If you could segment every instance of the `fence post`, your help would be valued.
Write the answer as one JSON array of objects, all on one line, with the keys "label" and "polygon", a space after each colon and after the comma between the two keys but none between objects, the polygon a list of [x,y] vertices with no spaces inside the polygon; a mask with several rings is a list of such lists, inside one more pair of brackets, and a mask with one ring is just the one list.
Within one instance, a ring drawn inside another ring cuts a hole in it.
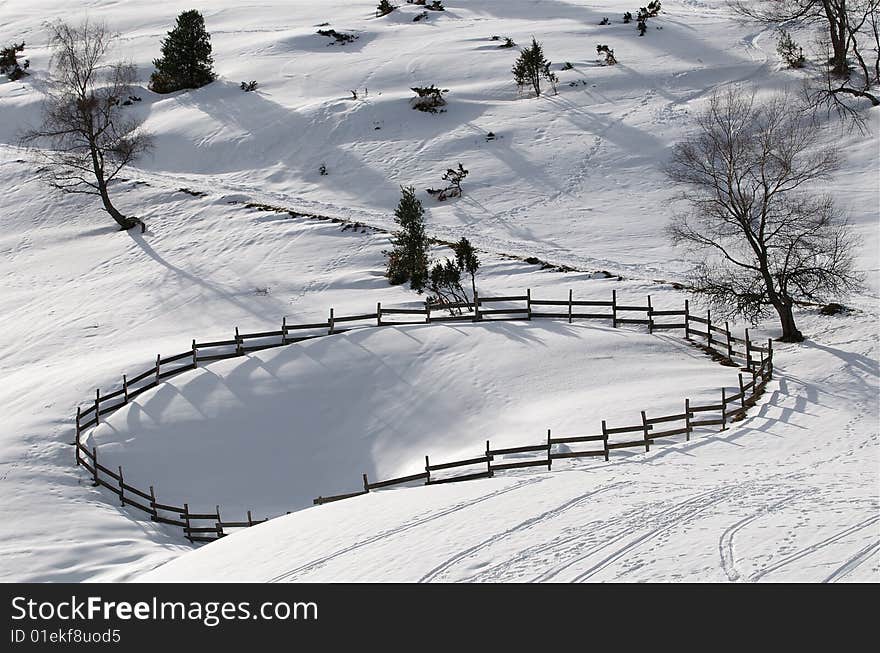
[{"label": "fence post", "polygon": [[606,462],[609,461],[608,433],[607,432],[606,421],[602,419],[601,426],[602,424],[602,429],[604,448],[604,457]]},{"label": "fence post", "polygon": [[96,446],[92,446],[92,453],[93,461],[92,459],[93,467],[93,486],[98,486],[98,459]]},{"label": "fence post", "polygon": [[427,454],[425,457],[425,470],[427,474],[427,476],[425,484],[426,485],[430,484],[431,480],[430,477],[429,461],[429,457]]},{"label": "fence post", "polygon": [[646,415],[646,411],[641,411],[642,422],[644,435],[645,451],[649,453],[649,447],[650,443],[649,436],[649,430]]},{"label": "fence post", "polygon": [[75,447],[75,462],[78,467],[80,464],[80,451],[79,447],[81,430],[81,407],[77,406],[76,420],[75,429],[75,439],[74,443]]},{"label": "fence post", "polygon": [[286,316],[283,316],[282,321],[281,332],[282,340],[281,344],[286,346],[287,342],[287,331]]},{"label": "fence post", "polygon": [[100,424],[100,389],[96,388],[95,410],[95,414],[96,426]]},{"label": "fence post", "polygon": [[195,369],[196,366],[197,368],[197,357],[196,342],[194,338],[192,341],[192,363]]},{"label": "fence post", "polygon": [[[751,390],[753,399],[756,395],[758,382],[758,374],[756,370],[752,368],[751,372],[752,378],[752,388]],[[759,369],[761,370],[761,377],[763,380],[763,372],[764,356],[763,352],[760,352],[760,365]]]},{"label": "fence post", "polygon": [[129,400],[128,395],[128,389],[127,378],[126,374],[122,374],[123,380],[123,390],[124,402],[127,404]]},{"label": "fence post", "polygon": [[368,475],[364,472],[362,476],[363,482],[364,492],[367,493],[370,491],[369,486]]},{"label": "fence post", "polygon": [[616,289],[612,289],[612,325],[615,329],[617,326],[617,308],[616,293]]},{"label": "fence post", "polygon": [[648,312],[647,310],[648,328],[649,334],[653,333],[653,311],[651,301],[651,297],[649,294],[647,297]]},{"label": "fence post", "polygon": [[721,431],[726,430],[726,393],[725,388],[721,388],[721,408],[722,422],[722,426]]},{"label": "fence post", "polygon": [[712,343],[712,333],[711,314],[711,310],[707,309],[707,344],[711,349]]},{"label": "fence post", "polygon": [[125,507],[125,502],[123,498],[124,494],[124,488],[123,473],[121,465],[118,468],[119,478],[120,498],[121,506]]},{"label": "fence post", "polygon": [[160,370],[161,360],[161,355],[157,353],[155,375],[155,380],[157,384],[159,381]]},{"label": "fence post", "polygon": [[151,519],[155,521],[158,517],[158,512],[156,506],[156,498],[154,489],[154,485],[150,485],[150,507],[152,511]]},{"label": "fence post", "polygon": [[725,326],[728,356],[728,359],[732,361],[733,359],[733,350],[732,346],[730,330],[729,329],[729,325],[726,320],[724,324]]},{"label": "fence post", "polygon": [[247,514],[248,527],[250,527],[254,525],[252,517],[252,511],[248,509]]},{"label": "fence post", "polygon": [[427,300],[425,302],[425,313],[426,317],[425,319],[425,323],[429,323],[431,322],[430,313],[430,306]]},{"label": "fence post", "polygon": [[572,309],[573,293],[572,289],[569,290],[568,307],[568,322],[572,324]]},{"label": "fence post", "polygon": [[768,357],[769,361],[768,366],[768,375],[769,373],[768,379],[772,379],[773,373],[774,364],[773,357],[773,353],[772,338],[768,338]]},{"label": "fence post", "polygon": [[186,538],[193,542],[192,537],[191,529],[190,514],[188,506],[188,503],[184,503],[184,513],[180,516],[184,517],[185,523],[185,534]]},{"label": "fence post", "polygon": [[741,406],[744,410],[745,406],[745,392],[743,380],[742,373],[739,373],[738,376],[740,390],[740,394]]},{"label": "fence post", "polygon": [[751,345],[749,335],[749,331],[747,327],[745,330],[746,362],[746,367],[750,370],[752,366]]},{"label": "fence post", "polygon": [[527,298],[526,296],[527,304],[527,320],[531,320],[532,319],[531,312],[532,314],[531,299],[531,295],[530,288],[528,288],[527,291]]},{"label": "fence post", "polygon": [[685,412],[686,434],[686,441],[689,441],[692,429],[690,421],[690,415],[691,417],[690,409],[690,405],[689,398],[685,398]]},{"label": "fence post", "polygon": [[328,327],[329,327],[328,331],[328,335],[334,333],[334,309],[331,307],[329,310]]},{"label": "fence post", "polygon": [[381,314],[382,316],[381,306],[381,302],[377,302],[377,326],[381,327],[382,325]]},{"label": "fence post", "polygon": [[480,309],[479,311],[480,304],[478,294],[475,290],[474,295],[474,321],[476,322],[481,320]]},{"label": "fence post", "polygon": [[690,339],[689,328],[689,302],[686,298],[684,301],[684,317],[685,339]]},{"label": "fence post", "polygon": [[551,429],[547,429],[547,445],[548,467],[548,472],[552,467],[551,448],[552,450],[551,437]]},{"label": "fence post", "polygon": [[217,535],[218,539],[223,537],[226,534],[223,532],[222,521],[221,519],[219,505],[216,505],[217,522],[216,526],[217,530]]},{"label": "fence post", "polygon": [[236,325],[235,330],[235,334],[234,338],[236,343],[236,355],[243,355],[242,345],[243,345],[241,337],[240,336],[239,329]]}]

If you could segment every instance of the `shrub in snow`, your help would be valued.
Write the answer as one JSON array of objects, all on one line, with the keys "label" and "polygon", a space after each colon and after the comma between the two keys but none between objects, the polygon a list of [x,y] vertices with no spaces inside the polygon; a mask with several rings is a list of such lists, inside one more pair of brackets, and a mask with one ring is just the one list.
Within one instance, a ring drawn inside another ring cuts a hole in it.
[{"label": "shrub in snow", "polygon": [[597,54],[605,54],[605,65],[613,65],[617,63],[617,61],[614,55],[614,50],[603,44],[599,44],[597,47]]},{"label": "shrub in snow", "polygon": [[412,87],[411,89],[416,93],[416,97],[410,99],[410,103],[413,109],[431,113],[438,113],[442,111],[439,107],[446,105],[446,101],[443,94],[448,92],[448,89],[439,89],[432,84],[427,87]]},{"label": "shrub in snow", "polygon": [[256,80],[252,80],[248,82],[242,81],[240,84],[240,89],[246,92],[250,92],[256,90],[258,86],[258,82]]},{"label": "shrub in snow", "polygon": [[343,44],[351,42],[357,39],[358,35],[354,34],[340,33],[333,29],[325,30],[317,30],[317,34],[332,38],[338,43]]},{"label": "shrub in snow", "polygon": [[178,15],[175,27],[168,33],[167,38],[162,41],[161,57],[153,61],[156,70],[151,77],[149,85],[154,92],[167,93],[182,89],[192,89],[201,87],[215,80],[216,76],[213,70],[212,46],[210,40],[210,34],[206,32],[203,16],[196,10],[188,10]]},{"label": "shrub in snow", "polygon": [[413,22],[418,22],[427,18],[429,16],[428,15],[427,11],[423,11],[413,17]]},{"label": "shrub in snow", "polygon": [[542,47],[533,36],[531,45],[521,50],[520,55],[512,69],[515,81],[521,90],[527,85],[531,87],[537,96],[541,96],[541,80],[547,80],[555,91],[555,85],[558,80],[555,74],[550,71],[551,62],[544,57]]},{"label": "shrub in snow", "polygon": [[12,81],[16,81],[29,73],[24,72],[29,68],[29,60],[25,60],[20,64],[18,60],[18,53],[23,52],[26,43],[22,42],[19,44],[13,44],[5,48],[0,49],[0,74],[4,74]]},{"label": "shrub in snow", "polygon": [[500,47],[498,48],[511,48],[515,46],[516,45],[514,41],[510,38],[505,36],[504,41],[505,42],[498,46]]},{"label": "shrub in snow", "polygon": [[[468,298],[461,284],[461,270],[455,262],[447,258],[444,263],[435,263],[430,272],[429,279],[429,288],[432,293],[427,299],[430,303],[452,304],[469,302]],[[448,308],[450,315],[458,315],[462,314],[462,308]]]},{"label": "shrub in snow", "polygon": [[573,69],[573,65],[569,62],[566,61],[562,66],[561,70],[568,70]]},{"label": "shrub in snow", "polygon": [[328,174],[326,166],[323,162],[319,168],[319,173],[321,176],[325,176]]},{"label": "shrub in snow", "polygon": [[376,16],[379,17],[385,16],[395,10],[397,7],[393,5],[387,0],[380,0],[376,8]]},{"label": "shrub in snow", "polygon": [[639,36],[643,36],[647,29],[647,19],[658,15],[661,9],[661,4],[658,0],[653,0],[645,7],[641,7],[638,12],[637,17],[637,29],[639,33]]},{"label": "shrub in snow", "polygon": [[468,170],[464,169],[460,162],[457,169],[449,168],[442,178],[445,181],[449,182],[445,188],[441,189],[427,189],[427,192],[433,196],[436,196],[438,200],[442,201],[450,197],[460,197],[462,193],[461,184],[462,180],[469,174]]},{"label": "shrub in snow", "polygon": [[777,43],[777,51],[785,63],[791,68],[800,68],[804,66],[805,62],[805,57],[802,49],[792,38],[786,30],[780,28]]},{"label": "shrub in snow", "polygon": [[609,19],[606,17],[602,17],[604,18],[600,21],[599,25],[609,25],[610,23]]},{"label": "shrub in snow", "polygon": [[415,189],[411,187],[401,187],[401,197],[395,212],[395,222],[401,227],[394,233],[392,241],[393,249],[384,253],[386,257],[386,276],[392,285],[398,285],[409,281],[412,289],[422,293],[428,281],[428,258],[429,240],[425,232],[423,207],[415,195]]},{"label": "shrub in snow", "polygon": [[633,18],[631,12],[626,12],[623,16],[623,23],[627,24],[631,22]]},{"label": "shrub in snow", "polygon": [[445,11],[445,7],[442,6],[441,0],[433,0],[430,5],[427,4],[425,5],[427,10],[436,11]]}]

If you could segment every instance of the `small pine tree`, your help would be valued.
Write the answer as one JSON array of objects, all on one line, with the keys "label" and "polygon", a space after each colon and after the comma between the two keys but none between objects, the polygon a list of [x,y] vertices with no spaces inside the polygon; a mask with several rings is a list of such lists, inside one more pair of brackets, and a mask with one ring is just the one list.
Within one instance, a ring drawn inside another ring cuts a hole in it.
[{"label": "small pine tree", "polygon": [[395,221],[400,227],[392,239],[393,250],[384,252],[386,259],[386,276],[392,285],[398,285],[409,281],[412,289],[422,293],[428,281],[428,258],[429,240],[425,232],[423,207],[415,194],[415,188],[411,187],[401,187],[401,197],[395,212]]},{"label": "small pine tree", "polygon": [[380,0],[376,8],[376,16],[381,17],[386,15],[394,11],[397,7],[393,5],[387,0]]},{"label": "small pine tree", "polygon": [[455,253],[457,266],[460,271],[466,272],[471,276],[473,297],[476,297],[475,275],[481,264],[475,250],[467,238],[463,237],[452,247]]},{"label": "small pine tree", "polygon": [[16,81],[29,73],[24,72],[29,68],[29,59],[20,64],[18,60],[18,53],[23,51],[26,43],[22,42],[19,44],[13,43],[11,46],[0,49],[0,74],[5,74],[10,81]]},{"label": "small pine tree", "polygon": [[[444,263],[436,263],[432,266],[429,277],[429,288],[433,295],[427,299],[430,303],[449,304],[467,303],[469,301],[461,283],[461,270],[456,263],[447,258]],[[460,307],[449,307],[450,314],[459,316],[462,312]]]},{"label": "small pine tree", "polygon": [[777,43],[777,52],[790,68],[802,68],[805,63],[805,58],[802,48],[794,41],[789,33],[783,29],[779,29],[780,34]]},{"label": "small pine tree", "polygon": [[558,80],[555,74],[550,71],[551,62],[544,57],[542,46],[533,36],[531,45],[521,50],[520,55],[512,69],[515,81],[521,89],[527,85],[531,86],[537,96],[541,95],[541,79],[549,81],[555,91],[555,84]]},{"label": "small pine tree", "polygon": [[192,89],[201,87],[215,80],[216,76],[213,69],[212,47],[210,41],[210,34],[205,31],[204,17],[196,10],[188,10],[178,15],[175,26],[162,41],[161,57],[153,62],[156,69],[150,80],[150,88],[157,93],[167,93],[182,89]]},{"label": "small pine tree", "polygon": [[614,50],[603,44],[597,44],[597,54],[605,54],[605,65],[613,65],[617,63],[617,61],[614,55]]}]

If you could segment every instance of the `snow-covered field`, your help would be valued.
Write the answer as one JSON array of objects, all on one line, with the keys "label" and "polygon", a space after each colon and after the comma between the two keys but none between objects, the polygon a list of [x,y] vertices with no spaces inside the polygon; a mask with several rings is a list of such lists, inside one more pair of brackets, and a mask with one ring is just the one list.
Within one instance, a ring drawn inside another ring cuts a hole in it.
[{"label": "snow-covered field", "polygon": [[[163,354],[187,350],[192,339],[229,338],[235,325],[250,332],[325,317],[328,306],[350,313],[421,299],[382,277],[386,233],[244,208],[244,202],[257,201],[390,228],[400,185],[437,186],[445,169],[461,161],[470,172],[462,199],[439,203],[422,193],[432,236],[470,239],[482,250],[481,293],[531,290],[540,296],[594,298],[651,296],[656,307],[679,308],[687,295],[671,287],[688,265],[662,233],[675,206],[659,167],[714,87],[739,81],[765,91],[799,83],[801,73],[780,70],[772,30],[735,22],[721,1],[669,0],[645,38],[618,21],[626,3],[548,0],[450,0],[426,22],[412,23],[413,5],[377,20],[372,0],[314,2],[38,2],[0,4],[0,43],[25,39],[33,76],[0,84],[0,316],[0,578],[7,580],[742,580],[880,580],[880,449],[878,445],[878,187],[880,119],[869,113],[870,136],[828,124],[828,137],[843,144],[848,164],[830,189],[849,213],[861,243],[857,256],[868,282],[848,315],[799,314],[807,343],[777,346],[776,377],[750,417],[726,431],[616,457],[460,484],[380,491],[335,504],[307,508],[313,496],[356,488],[362,471],[383,476],[415,472],[425,453],[440,458],[480,453],[487,438],[502,444],[534,443],[547,431],[594,432],[597,418],[637,423],[639,409],[668,412],[686,395],[696,400],[731,382],[733,371],[716,365],[672,335],[649,336],[634,328],[563,324],[431,326],[355,332],[208,366],[141,397],[93,433],[102,451],[141,485],[155,483],[160,492],[270,515],[296,511],[195,550],[175,531],[143,520],[73,466],[71,418],[77,405]],[[142,88],[137,106],[156,135],[156,150],[113,189],[122,209],[146,219],[148,233],[120,233],[93,202],[56,194],[37,182],[26,156],[14,147],[19,129],[38,117],[40,80],[48,61],[43,20],[90,15],[108,20],[122,35],[117,55],[134,61],[145,83],[162,39],[179,10],[200,8],[212,37],[218,82],[199,90],[159,96]],[[492,34],[526,43],[535,34],[560,77],[559,95],[520,98],[509,73],[516,51],[498,49]],[[448,112],[433,116],[409,109],[410,86],[432,83],[448,89]],[[328,46],[317,24],[360,34],[352,44]],[[552,272],[501,255],[533,256],[585,272]],[[599,67],[595,44],[611,44],[621,64]],[[776,334],[770,320],[754,331],[756,340]],[[258,92],[242,93],[239,81],[259,80]]]}]

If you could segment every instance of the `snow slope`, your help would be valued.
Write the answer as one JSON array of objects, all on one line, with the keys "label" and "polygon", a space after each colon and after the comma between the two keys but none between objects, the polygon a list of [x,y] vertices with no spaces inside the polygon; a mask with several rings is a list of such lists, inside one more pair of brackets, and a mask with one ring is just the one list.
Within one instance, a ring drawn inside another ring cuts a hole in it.
[{"label": "snow slope", "polygon": [[[656,306],[679,307],[686,295],[657,280],[678,280],[688,265],[662,234],[675,205],[658,167],[713,88],[736,81],[754,84],[762,92],[800,83],[800,73],[778,70],[772,32],[735,22],[721,2],[669,1],[645,38],[618,21],[622,3],[549,0],[451,0],[426,23],[411,23],[416,7],[404,6],[383,20],[373,17],[374,2],[94,2],[77,4],[38,0],[24,5],[0,4],[0,42],[25,39],[34,74],[18,83],[0,82],[0,253],[0,369],[6,382],[0,388],[0,578],[7,580],[130,579],[159,566],[148,578],[356,579],[733,580],[877,580],[880,576],[878,409],[878,118],[869,137],[828,124],[828,135],[846,149],[847,167],[829,188],[848,211],[863,243],[857,255],[868,285],[845,317],[802,312],[807,345],[778,347],[778,376],[764,407],[733,430],[618,461],[460,485],[387,491],[294,513],[195,551],[175,533],[118,507],[73,466],[71,417],[77,403],[162,354],[186,350],[192,338],[227,338],[236,325],[248,331],[275,328],[284,314],[292,321],[325,319],[328,306],[351,312],[420,299],[382,279],[383,232],[342,230],[338,224],[246,209],[241,202],[258,201],[390,227],[399,185],[436,186],[444,169],[461,161],[470,171],[462,200],[438,204],[423,194],[431,234],[452,239],[465,234],[484,250],[479,289],[593,297],[652,295]],[[16,144],[16,133],[36,116],[47,55],[43,19],[89,15],[107,19],[122,34],[118,54],[135,62],[145,82],[162,38],[179,10],[201,8],[212,36],[219,81],[203,89],[159,97],[144,89],[136,106],[156,135],[156,151],[114,189],[121,207],[148,220],[147,235],[120,233],[84,198],[58,196],[39,184]],[[476,387],[495,408],[531,398],[499,437],[527,438],[557,424],[578,429],[595,414],[627,413],[684,396],[684,387],[652,395],[637,384],[606,392],[601,408],[558,393],[567,379],[596,384],[578,372],[593,351],[613,352],[620,377],[640,372],[633,360],[645,336],[541,324],[526,329],[536,340],[523,344],[520,329],[479,331],[480,346],[494,353],[478,386],[449,384],[423,401],[465,402]],[[425,331],[422,345],[409,338],[421,328],[336,337],[368,345],[350,372],[369,387],[377,357],[433,384],[447,371],[465,373],[476,331]],[[367,427],[339,472],[340,483],[356,482],[361,471],[403,471],[425,453],[480,450],[489,416],[469,405],[462,428],[422,423],[415,439],[398,440]],[[95,434],[119,454],[155,452],[185,425],[198,378],[173,382],[183,392],[159,412],[143,397],[152,419]],[[561,80],[558,96],[519,97],[508,73],[516,52],[495,47],[494,34],[541,41]],[[250,393],[278,392],[259,378],[268,361],[288,362],[291,373],[309,361],[281,351],[211,368],[220,388],[236,375],[251,374]],[[285,486],[285,497],[266,497],[269,477],[246,501],[280,513],[338,486],[333,478],[316,488]],[[720,385],[723,369],[693,358],[669,340],[687,390]],[[448,111],[434,117],[409,110],[410,85],[431,83],[450,89]],[[503,258],[502,253],[533,256],[590,271],[606,269],[626,279],[598,279],[590,272],[561,274]],[[360,36],[350,45],[330,46],[314,31],[324,22]],[[344,420],[330,398],[314,392],[324,410],[309,412],[305,426]],[[540,359],[542,385],[530,388],[513,372]],[[602,68],[593,53],[601,41],[614,48],[620,65]],[[351,397],[364,419],[401,414],[373,412],[352,384]],[[306,439],[284,455],[318,455],[322,445]],[[200,428],[229,417],[218,404]],[[261,82],[255,94],[237,89],[242,79]],[[334,348],[316,341],[308,349],[329,357]],[[434,369],[418,356],[428,352],[443,365]],[[271,403],[285,416],[298,405]],[[179,192],[181,187],[207,192],[203,198]],[[754,337],[776,332],[768,321]]]}]

